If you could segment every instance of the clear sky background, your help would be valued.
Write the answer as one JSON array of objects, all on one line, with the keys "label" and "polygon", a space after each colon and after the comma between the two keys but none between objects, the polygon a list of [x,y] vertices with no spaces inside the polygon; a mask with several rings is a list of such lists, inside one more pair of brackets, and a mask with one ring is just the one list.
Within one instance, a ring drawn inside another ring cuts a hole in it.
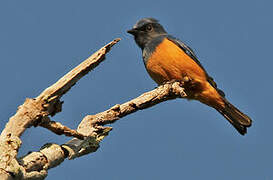
[{"label": "clear sky background", "polygon": [[[140,0],[136,1],[46,0],[48,1],[34,0],[17,1],[11,0],[0,0],[0,77],[1,81],[0,98],[0,126],[2,130],[5,124],[27,97],[35,97],[44,90],[98,49],[113,39],[119,37],[123,40],[112,49],[105,62],[86,76],[63,97],[64,102],[63,111],[52,118],[74,129],[84,116],[101,112],[116,104],[125,102],[155,88],[156,84],[149,77],[142,62],[141,50],[137,47],[132,37],[125,32],[134,25],[137,20],[144,17],[153,17],[159,19],[169,33],[181,39],[194,49],[202,64],[225,92],[228,99],[253,119],[253,125],[246,136],[242,136],[219,114],[215,110],[195,101],[180,99],[169,101],[130,115],[113,124],[114,129],[101,144],[101,148],[97,152],[71,161],[67,160],[59,166],[49,171],[48,179],[59,179],[130,180],[201,179],[242,180],[273,179],[273,122],[272,118],[273,96],[272,48],[273,16],[273,2],[269,0],[236,0],[222,1],[218,0],[166,1],[159,0],[155,1]],[[21,156],[29,151],[37,151],[46,142],[64,143],[71,138],[56,135],[40,127],[27,130],[22,137],[23,143],[20,153]]]}]

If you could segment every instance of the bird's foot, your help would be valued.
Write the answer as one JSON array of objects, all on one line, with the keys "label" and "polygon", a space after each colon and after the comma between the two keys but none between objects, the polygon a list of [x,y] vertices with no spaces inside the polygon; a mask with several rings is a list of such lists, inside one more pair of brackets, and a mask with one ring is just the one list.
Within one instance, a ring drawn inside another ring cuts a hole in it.
[{"label": "bird's foot", "polygon": [[193,79],[192,78],[188,76],[184,76],[182,80],[182,82],[187,83],[191,82]]}]

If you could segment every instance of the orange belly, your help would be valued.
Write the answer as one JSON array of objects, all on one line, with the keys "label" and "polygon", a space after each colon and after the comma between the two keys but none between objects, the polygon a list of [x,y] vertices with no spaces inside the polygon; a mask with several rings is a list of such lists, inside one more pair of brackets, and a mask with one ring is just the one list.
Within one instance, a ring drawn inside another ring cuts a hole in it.
[{"label": "orange belly", "polygon": [[204,103],[213,107],[224,106],[223,100],[216,90],[208,83],[206,74],[204,70],[189,56],[180,48],[175,44],[171,41],[166,38],[163,42],[159,44],[149,59],[146,63],[146,68],[149,74],[154,81],[159,85],[165,82],[172,80],[182,80],[186,76],[191,78],[195,82],[198,87],[195,92],[188,92],[191,94],[190,99],[196,99]]}]

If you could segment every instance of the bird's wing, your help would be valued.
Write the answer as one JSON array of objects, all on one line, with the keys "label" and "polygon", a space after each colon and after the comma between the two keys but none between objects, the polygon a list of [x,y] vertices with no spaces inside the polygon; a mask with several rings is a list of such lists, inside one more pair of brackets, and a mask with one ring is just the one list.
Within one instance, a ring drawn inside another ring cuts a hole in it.
[{"label": "bird's wing", "polygon": [[217,88],[217,86],[216,82],[214,82],[213,78],[208,75],[208,74],[202,65],[199,61],[193,50],[188,46],[184,43],[178,39],[169,35],[166,37],[171,41],[175,43],[177,45],[189,56],[203,69],[206,74],[207,78],[207,81],[217,90],[220,95],[224,97],[225,95],[225,93],[221,90]]}]

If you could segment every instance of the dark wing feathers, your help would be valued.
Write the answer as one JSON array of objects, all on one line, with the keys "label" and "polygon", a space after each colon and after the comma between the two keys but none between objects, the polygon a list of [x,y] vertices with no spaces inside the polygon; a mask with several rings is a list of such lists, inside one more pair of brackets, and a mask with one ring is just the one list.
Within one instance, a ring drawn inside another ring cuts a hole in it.
[{"label": "dark wing feathers", "polygon": [[199,61],[193,50],[188,46],[178,39],[169,35],[166,37],[171,41],[175,43],[177,45],[189,56],[205,71],[207,77],[207,81],[216,89],[221,96],[225,97],[225,95],[223,91],[217,88],[217,84],[214,81],[212,77],[210,77],[202,65]]}]

